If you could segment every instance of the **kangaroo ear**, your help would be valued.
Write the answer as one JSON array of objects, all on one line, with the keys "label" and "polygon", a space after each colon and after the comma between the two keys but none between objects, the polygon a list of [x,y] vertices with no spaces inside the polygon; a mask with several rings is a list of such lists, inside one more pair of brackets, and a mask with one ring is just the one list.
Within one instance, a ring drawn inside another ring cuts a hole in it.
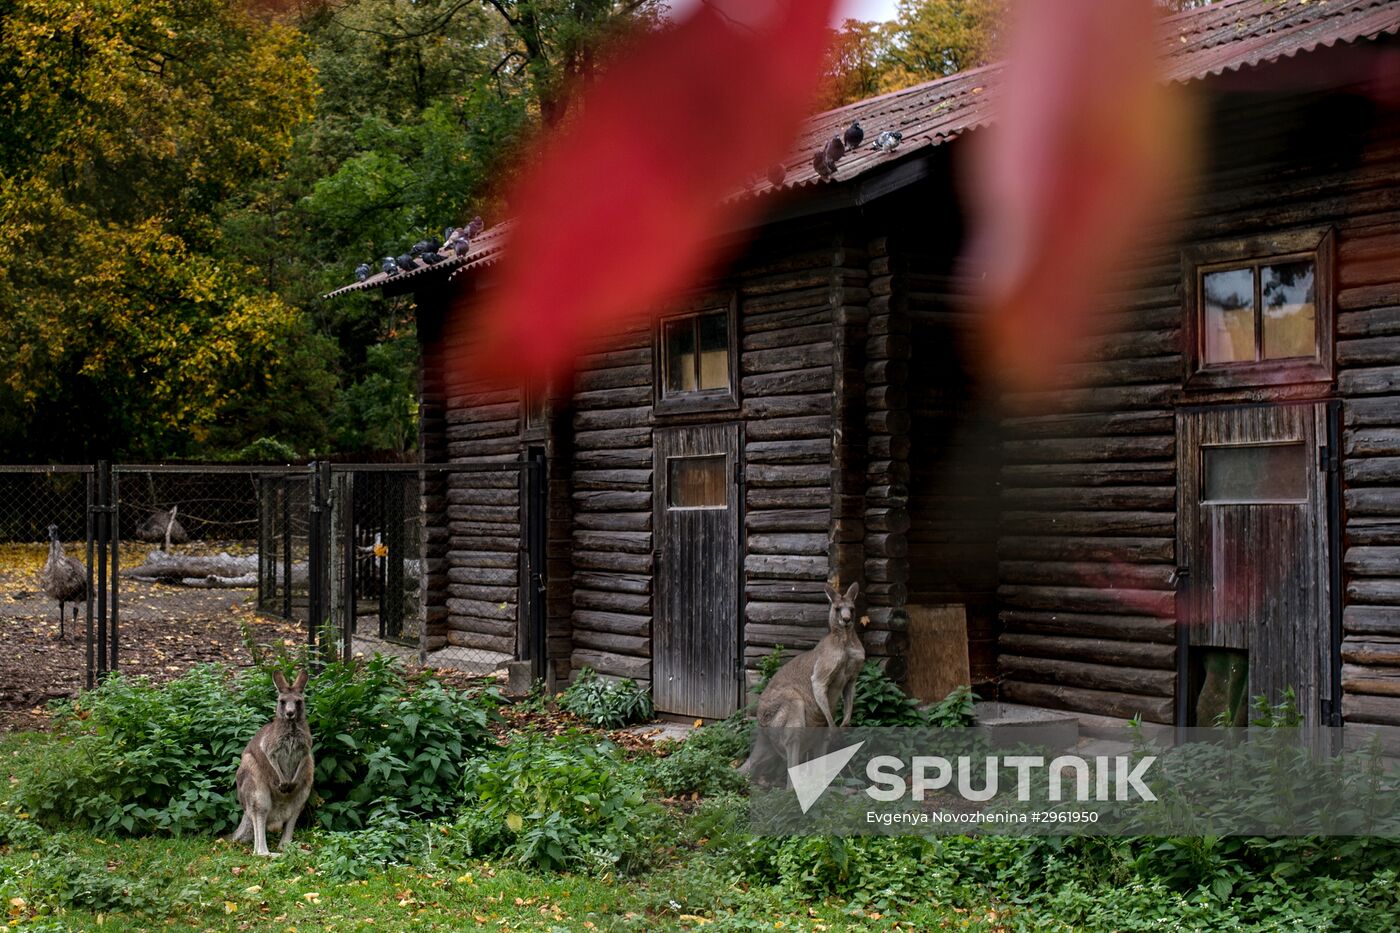
[{"label": "kangaroo ear", "polygon": [[297,676],[292,686],[293,692],[301,692],[305,686],[308,679],[308,671],[302,670]]},{"label": "kangaroo ear", "polygon": [[848,589],[844,597],[846,602],[854,603],[859,594],[859,586],[858,582],[853,582]]},{"label": "kangaroo ear", "polygon": [[839,598],[839,592],[835,589],[829,584],[824,584],[824,590],[827,597],[830,602],[835,603]]},{"label": "kangaroo ear", "polygon": [[272,678],[275,685],[280,692],[284,693],[288,692],[288,684],[284,675],[279,669],[272,672]]}]

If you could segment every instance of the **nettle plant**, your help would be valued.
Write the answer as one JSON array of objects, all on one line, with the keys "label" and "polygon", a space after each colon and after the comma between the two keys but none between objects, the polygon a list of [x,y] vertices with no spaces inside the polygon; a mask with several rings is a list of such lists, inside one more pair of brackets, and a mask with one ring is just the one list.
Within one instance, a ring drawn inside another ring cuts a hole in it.
[{"label": "nettle plant", "polygon": [[630,679],[613,681],[601,678],[591,668],[583,667],[573,683],[560,697],[560,707],[578,716],[592,725],[602,728],[617,728],[651,719],[654,711],[650,695]]}]

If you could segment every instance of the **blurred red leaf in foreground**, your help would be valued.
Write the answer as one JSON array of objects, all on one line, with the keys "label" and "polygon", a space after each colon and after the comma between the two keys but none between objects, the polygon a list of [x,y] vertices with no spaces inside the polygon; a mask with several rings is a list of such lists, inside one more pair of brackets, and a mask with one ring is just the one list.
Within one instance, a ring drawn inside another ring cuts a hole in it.
[{"label": "blurred red leaf in foreground", "polygon": [[832,0],[728,0],[704,4],[678,26],[640,39],[581,97],[579,113],[551,135],[509,199],[515,218],[497,286],[476,320],[455,322],[472,330],[474,350],[464,363],[474,375],[505,379],[564,372],[589,339],[611,332],[627,318],[647,312],[696,281],[717,257],[708,241],[757,207],[751,203],[721,203],[749,174],[779,160],[797,132],[819,86]]},{"label": "blurred red leaf in foreground", "polygon": [[1009,391],[1035,391],[1053,386],[1057,365],[1073,361],[1103,292],[1152,232],[1162,232],[1191,152],[1184,102],[1160,80],[1154,48],[1154,9],[1151,0],[1061,0],[1017,5],[1004,77],[998,91],[997,124],[971,153],[976,202],[971,266],[986,273],[982,360],[992,381]]}]

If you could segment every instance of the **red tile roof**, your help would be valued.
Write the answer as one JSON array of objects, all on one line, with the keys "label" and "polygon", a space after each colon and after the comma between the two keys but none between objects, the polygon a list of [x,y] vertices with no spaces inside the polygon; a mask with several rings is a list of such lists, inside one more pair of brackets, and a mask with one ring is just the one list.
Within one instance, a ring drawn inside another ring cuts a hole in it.
[{"label": "red tile roof", "polygon": [[[840,182],[877,169],[993,121],[999,64],[993,64],[861,101],[812,116],[793,145],[782,184],[774,187],[766,178],[734,193],[733,199]],[[1263,64],[1317,49],[1400,32],[1400,0],[1228,0],[1168,17],[1161,22],[1158,46],[1167,80],[1184,83]],[[865,130],[866,145],[842,158],[835,175],[824,179],[813,170],[810,159],[818,148],[857,119]],[[438,270],[489,265],[502,248],[505,224],[499,224],[479,236],[468,254],[391,277],[397,281]],[[883,130],[896,130],[904,134],[899,149],[888,153],[871,150],[868,145]],[[382,286],[391,278],[378,272],[364,281],[337,289],[325,297]]]}]

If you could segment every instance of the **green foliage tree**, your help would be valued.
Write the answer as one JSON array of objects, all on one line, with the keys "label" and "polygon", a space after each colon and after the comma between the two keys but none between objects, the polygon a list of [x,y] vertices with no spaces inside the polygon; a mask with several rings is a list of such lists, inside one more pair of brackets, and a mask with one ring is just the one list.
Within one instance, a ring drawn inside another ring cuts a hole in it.
[{"label": "green foliage tree", "polygon": [[0,268],[1,447],[8,458],[87,458],[99,452],[149,456],[193,452],[222,417],[231,398],[251,396],[285,372],[282,348],[299,336],[299,315],[284,300],[252,283],[246,269],[226,257],[213,213],[230,194],[276,168],[308,114],[316,90],[300,36],[292,29],[264,22],[229,0],[23,0],[6,6],[0,28]]}]

